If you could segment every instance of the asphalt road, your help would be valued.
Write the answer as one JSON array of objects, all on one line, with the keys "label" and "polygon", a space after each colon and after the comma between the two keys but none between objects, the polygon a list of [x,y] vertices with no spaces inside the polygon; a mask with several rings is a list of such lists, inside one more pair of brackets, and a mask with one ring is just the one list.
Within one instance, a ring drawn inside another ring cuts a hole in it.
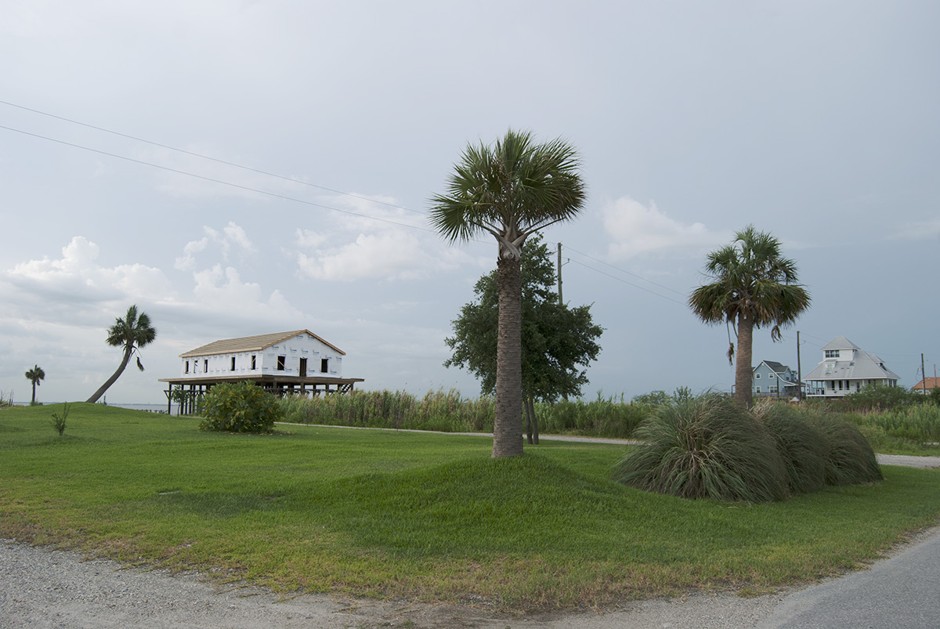
[{"label": "asphalt road", "polygon": [[804,589],[787,596],[774,608],[773,613],[760,624],[759,628],[808,629],[845,627],[878,629],[882,628],[937,629],[940,625],[940,530],[934,529],[925,539],[864,571],[852,573],[838,579]]}]

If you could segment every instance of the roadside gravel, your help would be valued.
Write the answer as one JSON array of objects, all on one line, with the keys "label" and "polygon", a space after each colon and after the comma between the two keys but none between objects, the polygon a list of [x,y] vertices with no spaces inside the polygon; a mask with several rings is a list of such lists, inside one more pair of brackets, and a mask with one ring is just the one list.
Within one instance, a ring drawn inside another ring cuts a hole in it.
[{"label": "roadside gravel", "polygon": [[689,596],[681,599],[630,602],[621,608],[601,613],[587,612],[557,616],[516,617],[498,616],[470,607],[352,599],[323,595],[306,595],[282,599],[265,590],[253,587],[212,585],[193,574],[173,575],[164,571],[127,568],[108,560],[85,560],[78,553],[33,547],[4,539],[0,543],[0,626],[8,629],[99,628],[139,627],[208,629],[307,628],[375,628],[382,627],[437,628],[523,629],[536,627],[586,629],[668,627],[698,627],[704,629],[755,626],[772,612],[783,598],[783,594],[746,599],[730,594]]}]

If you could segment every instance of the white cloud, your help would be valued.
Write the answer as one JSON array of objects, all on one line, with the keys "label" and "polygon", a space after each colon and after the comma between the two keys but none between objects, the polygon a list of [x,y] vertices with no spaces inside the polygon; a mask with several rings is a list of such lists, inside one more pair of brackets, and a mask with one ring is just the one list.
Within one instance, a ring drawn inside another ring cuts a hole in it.
[{"label": "white cloud", "polygon": [[7,280],[29,293],[49,293],[89,300],[116,299],[123,297],[134,299],[145,297],[154,301],[171,297],[173,292],[170,282],[160,269],[136,263],[107,267],[100,266],[97,261],[101,249],[97,244],[81,236],[75,236],[61,251],[63,257],[56,259],[46,258],[19,263],[4,274]]},{"label": "white cloud", "polygon": [[297,253],[297,263],[302,273],[314,279],[331,280],[354,280],[372,278],[401,279],[412,279],[425,275],[430,261],[427,254],[422,252],[422,245],[415,236],[398,230],[379,234],[359,234],[354,241],[337,248],[317,252],[312,255]]},{"label": "white cloud", "polygon": [[[302,276],[329,281],[348,281],[374,279],[408,280],[426,278],[436,271],[456,268],[467,263],[466,254],[448,246],[434,233],[426,230],[425,216],[395,206],[395,198],[376,195],[359,195],[325,197],[324,204],[349,211],[354,215],[331,213],[328,218],[320,223],[317,230],[297,228],[295,242],[297,249],[288,253],[295,261]],[[422,229],[409,230],[408,225]]]},{"label": "white cloud", "polygon": [[209,226],[203,226],[204,236],[197,240],[189,241],[184,247],[182,256],[176,258],[174,267],[179,270],[193,270],[196,265],[196,255],[205,252],[211,243],[217,247],[223,261],[227,261],[233,246],[244,253],[253,253],[257,250],[248,237],[244,229],[231,220],[220,232]]},{"label": "white cloud", "polygon": [[727,235],[711,231],[702,223],[682,223],[671,218],[657,208],[654,202],[650,202],[648,207],[630,197],[622,197],[607,205],[602,211],[604,228],[612,242],[608,245],[608,255],[611,260],[623,260],[646,254],[679,249],[693,249],[697,251],[727,239]]}]

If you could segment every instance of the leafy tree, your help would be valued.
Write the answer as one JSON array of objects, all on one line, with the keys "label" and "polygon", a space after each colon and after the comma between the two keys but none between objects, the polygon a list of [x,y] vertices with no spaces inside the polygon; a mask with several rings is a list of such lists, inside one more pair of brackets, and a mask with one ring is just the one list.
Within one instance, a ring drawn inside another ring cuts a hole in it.
[{"label": "leafy tree", "polygon": [[[596,358],[601,348],[595,340],[604,332],[601,327],[593,323],[589,306],[570,308],[560,303],[554,290],[555,274],[548,249],[539,236],[535,236],[523,249],[521,261],[522,329],[521,343],[523,400],[527,422],[526,429],[530,443],[538,443],[538,423],[534,404],[536,400],[554,402],[560,397],[578,396],[587,380],[583,367]],[[493,271],[479,279],[474,288],[476,300],[463,306],[457,320],[453,321],[454,336],[444,340],[454,353],[444,364],[466,368],[480,380],[482,393],[489,395],[496,390],[499,294],[497,272]]]},{"label": "leafy tree", "polygon": [[510,131],[492,146],[468,144],[448,181],[446,194],[433,196],[430,221],[444,237],[452,241],[469,240],[484,232],[492,235],[498,243],[496,282],[498,290],[497,365],[494,387],[496,398],[493,457],[509,457],[522,455],[521,422],[522,396],[522,293],[521,262],[523,245],[529,236],[550,225],[573,218],[580,210],[584,201],[584,186],[578,171],[579,163],[577,152],[560,138],[543,144],[534,144],[530,133]]},{"label": "leafy tree", "polygon": [[95,403],[117,380],[125,369],[132,355],[137,351],[138,355],[136,362],[140,371],[144,370],[139,355],[139,349],[154,341],[156,333],[147,314],[142,312],[138,313],[137,306],[133,304],[128,310],[124,318],[116,318],[115,323],[108,331],[107,343],[111,346],[123,348],[122,360],[117,370],[112,375],[86,402]]},{"label": "leafy tree", "polygon": [[45,378],[45,373],[37,364],[33,368],[25,372],[26,379],[30,380],[32,385],[32,395],[31,404],[36,405],[36,387],[40,385],[42,380]]},{"label": "leafy tree", "polygon": [[792,323],[810,305],[810,296],[803,286],[796,284],[798,278],[795,262],[782,256],[779,241],[768,233],[756,231],[752,225],[737,233],[732,243],[708,254],[705,271],[713,281],[694,290],[689,299],[689,304],[695,314],[708,324],[725,324],[734,331],[738,346],[736,354],[733,342],[729,342],[728,358],[735,361],[735,398],[749,408],[752,402],[752,351],[753,329],[772,325],[771,336],[774,341],[781,340],[780,327]]}]

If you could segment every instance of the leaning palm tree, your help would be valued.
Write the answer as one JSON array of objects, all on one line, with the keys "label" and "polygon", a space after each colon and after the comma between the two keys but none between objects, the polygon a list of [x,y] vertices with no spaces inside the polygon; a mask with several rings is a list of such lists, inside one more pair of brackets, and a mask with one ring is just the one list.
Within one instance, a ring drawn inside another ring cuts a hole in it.
[{"label": "leaning palm tree", "polygon": [[492,146],[468,145],[449,179],[446,194],[433,196],[430,220],[442,236],[452,241],[469,240],[481,233],[491,234],[498,243],[497,274],[498,298],[496,399],[493,458],[522,455],[521,300],[521,253],[526,237],[550,225],[573,218],[579,212],[584,201],[584,185],[578,172],[579,160],[576,151],[560,138],[543,144],[534,144],[530,133],[510,131]]},{"label": "leaning palm tree", "polygon": [[36,387],[40,385],[42,380],[45,378],[45,374],[42,368],[36,365],[33,368],[25,372],[25,377],[32,382],[32,397],[31,404],[36,405]]},{"label": "leaning palm tree", "polygon": [[[771,337],[775,342],[781,339],[780,327],[793,322],[810,305],[810,296],[804,287],[796,283],[798,279],[795,262],[782,256],[779,241],[768,233],[756,231],[752,225],[737,233],[732,243],[708,254],[705,271],[715,281],[694,289],[688,303],[696,315],[709,324],[725,323],[729,328],[729,361],[735,360],[735,398],[748,408],[752,402],[752,351],[753,329],[772,325]],[[733,329],[737,342],[737,352],[730,338]]]},{"label": "leaning palm tree", "polygon": [[[134,352],[138,352],[140,348],[154,341],[157,332],[151,325],[149,316],[142,312],[138,314],[137,305],[132,305],[128,310],[124,318],[117,317],[115,323],[108,331],[107,343],[111,346],[123,348],[123,358],[118,368],[110,378],[86,401],[94,404],[122,374]],[[142,372],[144,368],[138,354],[137,365]]]}]

